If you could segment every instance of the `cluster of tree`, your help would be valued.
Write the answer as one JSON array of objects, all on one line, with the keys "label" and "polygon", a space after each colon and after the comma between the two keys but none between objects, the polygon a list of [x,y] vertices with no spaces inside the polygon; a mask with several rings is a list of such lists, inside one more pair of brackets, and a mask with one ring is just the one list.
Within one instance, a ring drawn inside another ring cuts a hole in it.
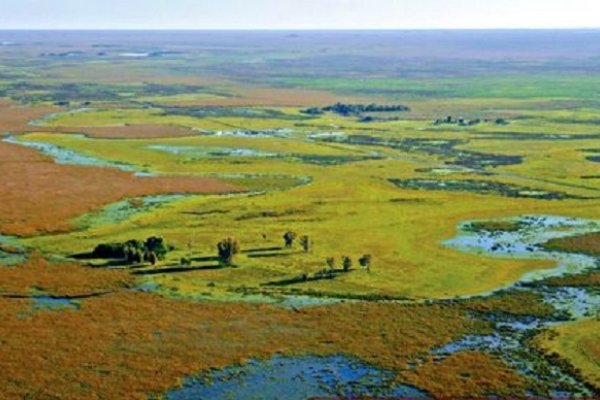
[{"label": "cluster of tree", "polygon": [[314,107],[302,110],[302,113],[310,115],[319,115],[325,112],[332,112],[343,116],[358,115],[363,113],[378,112],[403,112],[410,111],[410,108],[404,105],[396,104],[397,105],[363,104],[347,104],[338,102],[336,104],[323,107]]},{"label": "cluster of tree", "polygon": [[155,265],[158,260],[163,260],[168,252],[174,248],[167,245],[163,237],[148,237],[145,241],[135,240],[131,240],[120,243],[110,243],[98,244],[91,255],[96,258],[119,259],[123,259],[129,264],[139,264],[143,262],[147,262]]},{"label": "cluster of tree", "polygon": [[[327,267],[311,275],[306,273],[287,279],[268,283],[269,286],[286,286],[305,282],[329,279],[335,279],[336,275],[343,273],[347,273],[352,270],[353,262],[351,258],[347,256],[343,256],[341,260],[341,268],[336,268],[336,260],[332,257],[326,258]],[[370,254],[366,254],[358,259],[359,264],[370,272],[371,261],[372,259]]]},{"label": "cluster of tree", "polygon": [[[350,272],[353,266],[353,260],[348,256],[342,256],[341,261],[341,269],[336,269],[336,261],[334,257],[330,257],[326,259],[326,262],[328,269],[321,271],[321,273],[333,273],[337,271],[348,272]],[[370,272],[372,257],[370,254],[365,254],[357,260],[361,267],[366,269]]]},{"label": "cluster of tree", "polygon": [[[229,237],[220,241],[217,245],[217,252],[219,260],[224,264],[230,265],[233,263],[235,256],[241,252],[241,246],[239,240],[233,237]],[[293,247],[295,242],[298,237],[297,233],[292,231],[287,231],[283,236],[285,247],[289,249]],[[309,252],[312,245],[309,235],[302,235],[299,240],[300,244],[305,252]],[[189,265],[192,261],[186,258],[182,258],[181,263],[183,265]]]},{"label": "cluster of tree", "polygon": [[479,124],[483,122],[488,123],[492,122],[497,125],[508,125],[508,121],[502,118],[498,118],[492,121],[493,120],[486,119],[482,120],[478,118],[470,120],[463,118],[455,118],[451,116],[446,116],[448,117],[442,119],[438,119],[434,121],[434,125],[438,125],[449,124],[461,126],[474,126]]},{"label": "cluster of tree", "polygon": [[[297,233],[292,231],[288,231],[283,235],[284,243],[286,248],[292,248],[297,237]],[[305,252],[309,252],[311,248],[312,244],[310,237],[308,235],[304,235],[300,237],[300,244]]]}]

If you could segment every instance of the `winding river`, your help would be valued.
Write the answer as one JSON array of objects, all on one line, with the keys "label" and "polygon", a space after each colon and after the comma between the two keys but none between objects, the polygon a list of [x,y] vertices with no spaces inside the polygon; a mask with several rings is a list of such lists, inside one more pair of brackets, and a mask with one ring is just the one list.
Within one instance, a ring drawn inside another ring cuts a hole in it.
[{"label": "winding river", "polygon": [[506,315],[489,315],[488,319],[494,324],[495,332],[487,335],[468,335],[455,342],[434,350],[433,354],[443,357],[459,351],[472,350],[485,351],[498,356],[522,374],[544,384],[550,391],[546,394],[553,397],[591,396],[595,394],[587,384],[578,380],[567,371],[543,358],[530,347],[529,340],[543,329],[558,325],[567,321],[575,321],[597,316],[600,311],[600,294],[596,288],[562,287],[553,287],[543,284],[545,278],[582,274],[599,268],[598,258],[580,254],[545,250],[542,244],[552,239],[578,235],[600,231],[600,223],[596,221],[556,216],[522,216],[498,221],[507,222],[519,228],[502,231],[472,230],[473,223],[482,221],[469,221],[460,225],[457,237],[445,242],[444,245],[466,252],[496,257],[506,257],[522,259],[544,259],[556,261],[556,268],[539,270],[526,274],[517,282],[506,289],[533,292],[542,296],[545,302],[554,308],[556,315],[545,318],[523,316],[517,317]]}]

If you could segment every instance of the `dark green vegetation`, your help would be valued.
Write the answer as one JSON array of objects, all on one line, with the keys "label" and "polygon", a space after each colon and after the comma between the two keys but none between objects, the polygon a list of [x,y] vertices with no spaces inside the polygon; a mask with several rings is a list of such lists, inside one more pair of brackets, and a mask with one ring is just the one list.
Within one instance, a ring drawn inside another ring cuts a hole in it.
[{"label": "dark green vegetation", "polygon": [[85,258],[112,259],[123,260],[130,264],[139,264],[143,262],[148,262],[154,265],[159,260],[164,260],[168,252],[174,248],[167,245],[162,237],[148,237],[145,241],[131,240],[121,243],[106,243],[97,245],[91,253],[82,255],[76,255],[75,258]]},{"label": "dark green vegetation", "polygon": [[600,232],[595,232],[576,236],[554,239],[547,242],[542,246],[548,250],[565,252],[578,253],[599,257],[600,255]]},{"label": "dark green vegetation", "polygon": [[512,232],[517,231],[523,227],[523,224],[519,221],[480,221],[478,222],[473,222],[468,225],[466,229],[474,231],[486,231],[491,233],[508,232]]},{"label": "dark green vegetation", "polygon": [[504,126],[509,124],[509,122],[502,118],[497,118],[493,121],[486,119],[483,120],[479,118],[472,119],[470,120],[462,118],[455,118],[451,116],[447,116],[446,118],[441,119],[437,119],[434,121],[434,125],[445,125],[472,126],[478,125],[482,123],[492,123],[499,126]]},{"label": "dark green vegetation", "polygon": [[545,200],[578,199],[582,199],[582,197],[572,195],[562,192],[552,192],[526,187],[494,181],[465,179],[465,180],[418,179],[408,179],[404,180],[398,179],[390,179],[390,182],[399,187],[406,188],[428,190],[436,190],[466,192],[470,192],[489,195],[491,194],[515,198],[533,198]]},{"label": "dark green vegetation", "polygon": [[41,102],[52,102],[60,106],[89,106],[93,103],[104,102],[130,101],[144,103],[141,99],[146,96],[172,96],[190,94],[214,94],[210,88],[196,85],[166,85],[157,83],[125,84],[118,85],[112,84],[84,83],[42,84],[36,84],[20,80],[6,86],[0,91],[0,95],[22,103]]},{"label": "dark green vegetation", "polygon": [[227,238],[218,243],[217,247],[219,260],[225,264],[231,265],[236,254],[237,254],[241,251],[241,247],[239,241],[234,238]]},{"label": "dark green vegetation", "polygon": [[351,135],[353,136],[341,137],[323,138],[319,140],[328,142],[347,143],[347,144],[367,146],[379,146],[411,152],[419,152],[444,158],[447,164],[476,169],[484,169],[488,167],[494,167],[519,164],[523,161],[521,156],[499,155],[457,149],[456,146],[468,143],[468,141],[457,139],[446,140],[442,139],[428,139],[414,138],[392,139],[388,140],[378,137],[363,135]]}]

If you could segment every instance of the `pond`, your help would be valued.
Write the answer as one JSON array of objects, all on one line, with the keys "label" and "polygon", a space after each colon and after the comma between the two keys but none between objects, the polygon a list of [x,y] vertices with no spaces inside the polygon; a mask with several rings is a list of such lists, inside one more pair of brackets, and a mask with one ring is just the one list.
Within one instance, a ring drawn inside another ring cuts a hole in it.
[{"label": "pond", "polygon": [[327,357],[309,356],[287,357],[279,355],[267,360],[252,360],[245,365],[229,367],[186,380],[181,388],[166,393],[166,399],[172,400],[229,399],[255,399],[265,400],[272,399],[301,400],[319,396],[336,397],[381,396],[401,398],[423,398],[427,395],[414,387],[394,384],[394,372],[379,369],[359,361],[338,355]]},{"label": "pond", "polygon": [[36,311],[58,311],[70,309],[77,310],[80,306],[79,302],[69,298],[63,297],[37,296],[32,298],[34,302],[32,308]]}]

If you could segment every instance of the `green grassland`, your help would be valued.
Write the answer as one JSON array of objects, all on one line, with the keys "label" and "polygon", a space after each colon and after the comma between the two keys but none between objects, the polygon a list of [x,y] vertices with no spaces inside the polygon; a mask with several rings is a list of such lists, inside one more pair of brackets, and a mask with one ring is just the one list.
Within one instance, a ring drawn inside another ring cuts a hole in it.
[{"label": "green grassland", "polygon": [[[464,254],[445,248],[441,243],[453,236],[459,222],[466,220],[534,213],[592,217],[598,208],[595,200],[549,200],[505,197],[497,194],[402,189],[390,183],[389,179],[484,180],[593,199],[600,196],[598,189],[580,176],[600,174],[600,165],[586,161],[581,147],[592,147],[593,140],[568,140],[558,146],[551,140],[500,140],[474,136],[474,132],[425,131],[431,122],[419,120],[361,123],[352,118],[328,114],[305,120],[298,126],[286,116],[299,116],[298,110],[276,109],[282,118],[259,119],[221,116],[222,126],[245,126],[249,129],[291,129],[286,136],[210,135],[215,127],[213,118],[158,116],[155,110],[117,109],[58,114],[38,126],[104,126],[119,123],[175,123],[200,129],[196,136],[167,139],[92,139],[79,135],[36,133],[21,136],[18,140],[49,143],[87,155],[115,162],[132,164],[149,173],[217,176],[261,192],[261,177],[310,178],[307,183],[292,189],[269,190],[259,195],[238,195],[228,198],[210,196],[178,200],[167,206],[116,224],[104,224],[70,234],[30,239],[30,245],[49,253],[71,254],[92,249],[98,243],[161,234],[177,247],[163,266],[176,265],[181,257],[214,257],[216,243],[224,237],[236,236],[248,252],[236,259],[237,269],[194,270],[184,273],[158,274],[143,278],[158,285],[163,293],[191,297],[223,296],[228,291],[242,290],[272,292],[291,291],[328,293],[332,295],[384,295],[419,299],[436,298],[483,293],[510,284],[528,271],[552,266],[547,262],[493,259]],[[315,140],[314,133],[328,132],[323,126],[348,135],[369,135],[385,139],[462,140],[458,150],[523,156],[523,163],[487,168],[481,171],[466,169],[448,170],[444,165],[452,160],[452,154],[437,154],[376,145],[363,145]],[[326,258],[347,255],[356,260],[363,254],[373,254],[374,264],[371,273],[359,268],[335,279],[272,287],[267,284],[317,272],[324,268]],[[315,244],[307,254],[299,248],[254,254],[253,250],[283,246],[282,234],[288,230],[309,235]],[[223,149],[243,149],[257,152],[244,157],[220,154]],[[544,129],[541,116],[537,123]],[[375,153],[378,159],[367,159]]]}]

